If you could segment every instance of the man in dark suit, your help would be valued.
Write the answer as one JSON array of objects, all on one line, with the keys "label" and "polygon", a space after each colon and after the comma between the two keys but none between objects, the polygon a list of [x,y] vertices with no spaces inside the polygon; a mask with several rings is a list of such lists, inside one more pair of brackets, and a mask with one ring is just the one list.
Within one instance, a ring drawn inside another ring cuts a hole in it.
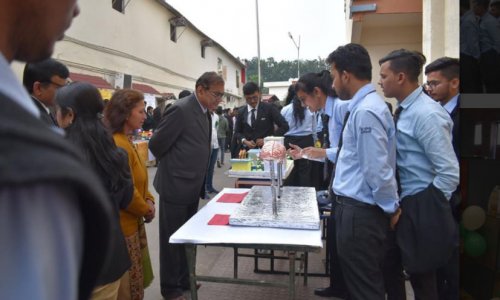
[{"label": "man in dark suit", "polygon": [[204,195],[204,181],[211,149],[211,120],[209,112],[215,110],[224,97],[224,79],[214,72],[206,72],[196,82],[195,93],[187,97],[177,100],[165,113],[149,143],[150,150],[160,162],[154,181],[154,186],[160,196],[160,270],[161,294],[166,299],[184,299],[183,290],[189,289],[189,277],[186,258],[183,246],[169,243],[170,236],[195,214],[198,208],[200,196]]},{"label": "man in dark suit", "polygon": [[23,84],[30,94],[33,101],[40,111],[41,119],[50,126],[58,126],[57,122],[51,112],[55,104],[55,96],[57,89],[65,85],[69,76],[69,70],[63,63],[49,57],[48,59],[34,63],[26,63],[23,74]]},{"label": "man in dark suit", "polygon": [[[453,148],[458,160],[459,158],[459,115],[460,97],[459,93],[460,79],[460,63],[458,59],[446,57],[441,57],[429,64],[425,69],[425,74],[427,78],[426,88],[431,98],[439,102],[451,116],[453,122],[452,137]],[[458,243],[448,264],[437,270],[437,281],[439,296],[441,300],[458,299],[459,283],[459,254]],[[459,187],[457,187],[450,200],[450,204],[457,223],[460,215],[459,209],[460,199],[459,194]]]},{"label": "man in dark suit", "polygon": [[[248,82],[243,87],[243,91],[247,105],[241,108],[238,112],[235,127],[235,134],[237,141],[241,141],[241,145],[247,149],[259,148],[263,146],[263,138],[271,135],[281,136],[285,134],[289,128],[288,124],[275,106],[267,103],[261,102],[261,94],[258,85],[253,82]],[[274,125],[276,125],[278,129],[274,130]]]}]

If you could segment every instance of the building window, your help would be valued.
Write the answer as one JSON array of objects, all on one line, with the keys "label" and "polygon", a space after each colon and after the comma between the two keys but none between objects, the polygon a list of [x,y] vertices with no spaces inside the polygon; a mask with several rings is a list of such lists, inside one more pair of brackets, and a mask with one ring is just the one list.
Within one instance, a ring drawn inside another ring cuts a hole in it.
[{"label": "building window", "polygon": [[124,13],[124,0],[112,0],[112,8],[122,13]]},{"label": "building window", "polygon": [[171,24],[170,25],[170,37],[171,41],[176,42],[177,42],[177,29],[176,31],[177,27],[175,25]]},{"label": "building window", "polygon": [[205,53],[206,47],[202,45],[201,48],[201,57],[204,58],[205,58]]},{"label": "building window", "polygon": [[240,78],[238,70],[236,70],[236,87],[239,88],[240,86]]}]

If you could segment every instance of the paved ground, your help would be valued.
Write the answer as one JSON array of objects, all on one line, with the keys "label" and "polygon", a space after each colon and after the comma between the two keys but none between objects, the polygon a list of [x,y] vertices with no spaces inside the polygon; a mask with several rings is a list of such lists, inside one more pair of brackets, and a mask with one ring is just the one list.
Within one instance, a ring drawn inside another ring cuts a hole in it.
[{"label": "paved ground", "polygon": [[[287,289],[279,287],[267,287],[201,282],[202,285],[198,292],[198,299],[203,300],[235,300],[270,299],[275,300],[288,299]],[[224,276],[231,277],[233,273],[233,248],[209,247],[198,247],[197,258],[197,274],[215,276]],[[145,290],[145,300],[161,300],[159,276],[159,260],[158,217],[153,222],[147,225],[147,231],[151,257],[155,278],[151,286]],[[303,286],[303,277],[297,277],[296,294],[296,300],[309,299],[326,299],[313,295],[314,288],[328,286],[328,277],[309,276],[307,286]],[[288,275],[274,275],[254,273],[254,262],[252,258],[239,258],[239,278],[259,279],[263,280],[284,281],[288,280]],[[229,156],[226,152],[226,164],[220,168],[215,167],[214,186],[217,190],[226,187],[234,187],[234,179],[223,174],[229,167]],[[309,273],[324,273],[324,250],[320,253],[310,253],[309,258]],[[159,200],[157,193],[151,185],[157,168],[148,167],[150,190]],[[274,267],[279,270],[288,270],[288,260],[277,260]],[[269,261],[263,260],[259,262],[259,269],[269,268]],[[407,283],[408,299],[413,299],[411,289]],[[208,200],[201,200],[200,207],[206,204]],[[185,294],[189,299],[189,293]]]}]

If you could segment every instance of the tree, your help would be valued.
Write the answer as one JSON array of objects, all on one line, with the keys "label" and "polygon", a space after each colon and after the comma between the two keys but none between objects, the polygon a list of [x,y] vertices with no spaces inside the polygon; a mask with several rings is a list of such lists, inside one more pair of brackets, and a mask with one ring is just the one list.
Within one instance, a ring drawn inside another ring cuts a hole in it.
[{"label": "tree", "polygon": [[[263,82],[276,81],[286,81],[291,78],[296,78],[297,74],[297,60],[289,61],[283,60],[278,62],[272,57],[265,59],[261,59],[261,85]],[[310,60],[300,60],[300,70],[301,74],[312,72],[319,72],[328,68],[327,64],[323,60],[318,57],[318,59]],[[251,81],[258,82],[258,76],[257,57],[253,57],[251,60],[247,60],[247,81]]]}]

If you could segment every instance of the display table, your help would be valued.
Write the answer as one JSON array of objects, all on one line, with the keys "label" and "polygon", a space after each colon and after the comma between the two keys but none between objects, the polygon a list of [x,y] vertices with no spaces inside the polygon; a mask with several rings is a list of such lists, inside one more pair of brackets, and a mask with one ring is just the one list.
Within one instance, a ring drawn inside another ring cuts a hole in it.
[{"label": "display table", "polygon": [[[197,300],[196,281],[204,281],[260,285],[289,287],[289,299],[295,299],[295,261],[297,252],[319,252],[322,247],[321,229],[313,230],[291,229],[234,226],[224,225],[207,225],[216,214],[231,215],[237,208],[240,203],[225,203],[217,202],[222,195],[228,193],[235,194],[248,192],[248,189],[235,189],[225,188],[202,208],[186,223],[170,237],[170,243],[179,244],[185,244],[189,267],[191,294],[192,299]],[[236,248],[282,250],[288,252],[289,264],[289,282],[269,282],[258,280],[241,279],[237,278],[237,259],[235,255],[235,273],[233,278],[206,276],[198,276],[195,271],[196,261],[196,245],[206,245]]]}]

